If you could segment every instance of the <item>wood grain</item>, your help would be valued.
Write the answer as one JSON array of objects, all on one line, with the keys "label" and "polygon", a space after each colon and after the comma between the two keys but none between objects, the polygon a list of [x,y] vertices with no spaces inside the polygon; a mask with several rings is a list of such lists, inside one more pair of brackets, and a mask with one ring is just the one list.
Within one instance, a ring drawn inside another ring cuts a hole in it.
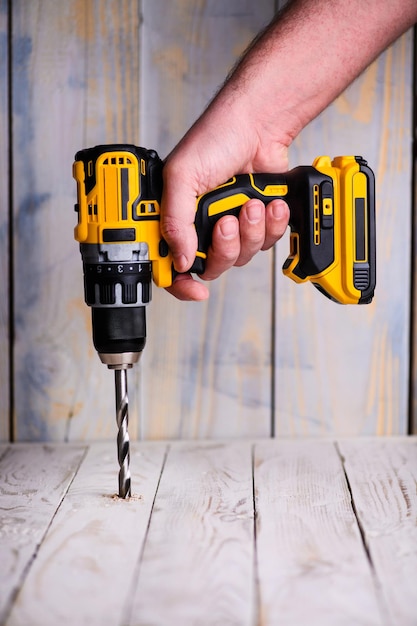
[{"label": "wood grain", "polygon": [[343,456],[355,506],[380,587],[384,598],[386,612],[392,624],[411,626],[415,624],[417,619],[417,587],[416,583],[417,561],[417,437],[406,440],[350,441],[340,441],[340,449]]},{"label": "wood grain", "polygon": [[276,442],[270,441],[255,446],[254,476],[257,529],[256,541],[260,604],[260,624],[299,624],[320,625],[383,624],[371,570],[362,544],[341,462],[332,442]]},{"label": "wood grain", "polygon": [[9,184],[9,109],[8,76],[8,0],[0,0],[0,188],[1,192],[0,211],[0,441],[5,441],[9,439],[10,408],[9,403],[10,376],[9,367],[9,242],[9,200],[8,196]]},{"label": "wood grain", "polygon": [[43,626],[47,624],[70,623],[80,625],[112,626],[123,623],[123,610],[130,597],[131,591],[130,586],[141,551],[165,452],[165,445],[142,444],[140,448],[133,447],[131,460],[132,478],[132,497],[128,500],[120,500],[116,494],[117,474],[117,459],[114,446],[107,443],[95,444],[89,451],[62,505],[56,515],[7,622],[7,626],[28,625]]},{"label": "wood grain", "polygon": [[309,163],[319,154],[363,154],[376,174],[377,229],[377,286],[374,302],[367,306],[340,307],[325,299],[311,285],[294,285],[281,275],[280,267],[287,253],[286,242],[277,249],[276,316],[276,358],[275,381],[276,399],[275,431],[280,436],[311,436],[375,434],[407,434],[408,394],[410,290],[411,159],[410,155],[412,100],[412,33],[408,32],[381,56],[339,99],[301,133],[290,150],[291,166],[301,163]]},{"label": "wood grain", "polygon": [[0,455],[0,577],[0,624],[4,619],[17,592],[24,581],[27,571],[41,544],[55,513],[77,470],[84,453],[84,447],[56,446],[52,448],[46,445],[33,447],[22,445],[11,447],[4,455]]},{"label": "wood grain", "polygon": [[189,442],[141,442],[132,446],[133,497],[127,502],[116,497],[117,465],[114,443],[97,442],[89,446],[25,444],[0,445],[0,625],[5,626],[50,626],[62,624],[113,626],[121,625],[212,624],[266,626],[303,624],[408,626],[415,623],[417,562],[416,543],[417,471],[416,439],[398,438],[369,438],[344,440]]},{"label": "wood grain", "polygon": [[139,569],[139,577],[127,623],[132,625],[147,624],[238,624],[242,626],[253,623],[254,609],[254,553],[251,455],[249,443],[235,443],[187,444],[174,445],[169,453],[157,495],[146,545]]}]

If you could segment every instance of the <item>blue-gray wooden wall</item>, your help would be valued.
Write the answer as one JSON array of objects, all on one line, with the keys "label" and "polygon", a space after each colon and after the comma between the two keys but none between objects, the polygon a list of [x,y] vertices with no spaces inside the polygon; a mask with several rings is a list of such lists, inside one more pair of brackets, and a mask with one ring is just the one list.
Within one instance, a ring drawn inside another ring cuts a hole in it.
[{"label": "blue-gray wooden wall", "polygon": [[[273,0],[8,0],[0,0],[0,387],[0,438],[9,439],[11,429],[17,440],[69,440],[114,436],[113,376],[99,361],[91,342],[90,312],[83,302],[81,258],[73,238],[75,185],[70,174],[75,151],[97,143],[128,142],[153,147],[164,157],[201,112],[249,41],[272,17],[278,5]],[[211,285],[211,297],[206,303],[181,303],[156,288],[148,313],[148,343],[140,365],[129,374],[132,436],[149,438],[235,437],[349,435],[406,433],[408,416],[410,363],[412,188],[412,32],[408,33],[387,50],[335,103],[301,133],[290,150],[291,166],[310,163],[317,154],[363,154],[374,168],[377,179],[378,286],[374,303],[366,307],[340,307],[326,300],[309,285],[296,285],[281,275],[280,267],[288,252],[288,236],[271,252],[259,254],[246,268],[234,269]]]}]

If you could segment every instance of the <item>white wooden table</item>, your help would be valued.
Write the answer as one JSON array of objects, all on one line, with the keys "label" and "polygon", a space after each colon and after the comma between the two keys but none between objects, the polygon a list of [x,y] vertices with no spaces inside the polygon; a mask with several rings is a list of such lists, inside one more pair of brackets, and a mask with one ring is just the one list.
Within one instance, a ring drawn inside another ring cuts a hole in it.
[{"label": "white wooden table", "polygon": [[0,624],[29,626],[34,625],[232,625],[417,625],[417,437],[328,441],[151,442],[132,444],[133,495],[127,502],[116,497],[117,473],[115,442],[72,445],[17,444],[0,446]]}]

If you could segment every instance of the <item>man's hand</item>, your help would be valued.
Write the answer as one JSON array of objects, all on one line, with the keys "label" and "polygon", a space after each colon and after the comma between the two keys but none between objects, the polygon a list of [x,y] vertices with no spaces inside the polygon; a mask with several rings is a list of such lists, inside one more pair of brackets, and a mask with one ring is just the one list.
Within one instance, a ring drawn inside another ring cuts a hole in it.
[{"label": "man's hand", "polygon": [[[276,241],[281,238],[288,224],[289,212],[287,204],[280,200],[275,200],[266,206],[259,200],[251,200],[243,206],[238,220],[233,216],[226,216],[217,222],[213,231],[212,244],[208,253],[205,272],[201,277],[205,280],[213,280],[234,265],[241,266],[249,262],[258,251],[267,249],[273,246]],[[168,291],[180,299],[185,300],[201,300],[208,297],[208,291],[205,285],[193,279],[190,274],[180,274]]]},{"label": "man's hand", "polygon": [[[263,141],[263,149],[259,150],[258,136],[254,131],[256,126],[251,123],[251,114],[246,124],[244,115],[227,114],[232,111],[232,103],[221,95],[192,128],[169,156],[163,169],[164,181],[161,218],[161,230],[172,252],[175,269],[179,272],[187,272],[194,261],[197,244],[194,222],[197,197],[217,187],[236,174],[254,172],[284,172],[288,170],[287,148],[272,133],[268,133],[269,141]],[[273,200],[266,207],[260,200],[250,199],[242,208],[238,219],[231,215],[221,218],[214,227],[211,247],[208,252],[203,280],[213,280],[232,266],[241,266],[249,262],[258,251],[269,249],[284,233],[288,225],[289,211],[287,204],[281,200]],[[182,300],[202,300],[207,298],[209,293],[207,287],[187,273],[178,276],[168,291]]]}]

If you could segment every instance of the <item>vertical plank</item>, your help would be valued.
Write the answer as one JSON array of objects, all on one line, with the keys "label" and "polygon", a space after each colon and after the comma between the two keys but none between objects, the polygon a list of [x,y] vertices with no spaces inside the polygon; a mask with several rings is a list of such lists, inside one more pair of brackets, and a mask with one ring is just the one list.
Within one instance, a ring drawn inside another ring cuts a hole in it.
[{"label": "vertical plank", "polygon": [[[266,436],[270,433],[271,355],[272,257],[268,253],[260,255],[247,267],[231,272],[210,285],[211,295],[207,303],[179,303],[163,292],[154,290],[154,298],[148,313],[148,345],[143,357],[143,383],[145,424],[144,435],[151,438],[161,437],[206,438],[237,436]],[[212,97],[243,49],[274,13],[274,0],[236,0],[225,2],[217,0],[154,0],[144,3],[144,14],[142,48],[142,72],[141,143],[165,156],[191,125]]]},{"label": "vertical plank", "polygon": [[253,563],[254,555],[251,447],[249,443],[213,444],[176,444],[170,451],[158,491],[147,540],[139,571],[139,579],[125,623],[162,625],[169,624],[238,624],[242,626],[252,624],[254,617],[254,588]]},{"label": "vertical plank", "polygon": [[[24,393],[16,393],[16,433],[19,440],[77,439],[112,436],[115,432],[113,377],[99,361],[92,344],[89,308],[83,303],[82,266],[77,244],[73,240],[75,187],[71,174],[73,156],[78,149],[99,143],[116,142],[136,142],[138,137],[139,69],[139,0],[70,0],[64,3],[51,0],[18,1],[11,3],[13,11],[13,74],[15,269],[16,315],[15,379],[17,392],[24,389]],[[132,435],[135,424],[132,404]],[[132,384],[132,397],[136,386]]]},{"label": "vertical plank", "polygon": [[0,188],[2,197],[0,203],[0,441],[9,440],[9,414],[10,410],[9,401],[10,378],[9,365],[9,260],[9,200],[8,196],[9,188],[9,104],[8,81],[8,15],[9,3],[5,0],[0,0],[0,132]]},{"label": "vertical plank", "polygon": [[380,613],[370,566],[367,560],[353,510],[342,464],[332,443],[323,441],[285,442],[270,441],[256,445],[254,466],[255,496],[257,527],[257,558],[260,604],[260,623],[270,625],[279,623],[321,625],[380,624],[384,623]]},{"label": "vertical plank", "polygon": [[416,584],[417,568],[417,501],[416,496],[417,474],[417,438],[413,437],[407,440],[383,439],[376,441],[341,441],[339,445],[342,452],[354,502],[377,577],[385,600],[386,612],[392,624],[411,626],[417,622],[417,588]]},{"label": "vertical plank", "polygon": [[132,448],[132,467],[133,475],[132,498],[122,501],[115,493],[117,463],[113,445],[99,443],[91,446],[88,453],[61,506],[41,547],[7,621],[7,626],[30,624],[34,626],[63,623],[116,626],[123,623],[123,608],[130,598],[130,586],[142,547],[163,461],[166,446],[162,444],[147,444]]},{"label": "vertical plank", "polygon": [[82,447],[71,447],[61,446],[53,448],[46,446],[15,446],[0,458],[0,585],[1,589],[0,600],[0,624],[5,619],[15,595],[19,589],[30,563],[34,557],[53,517],[78,467],[84,452]]},{"label": "vertical plank", "polygon": [[409,349],[411,189],[411,155],[410,151],[412,94],[412,33],[408,32],[392,46],[330,107],[301,133],[290,152],[291,164],[310,163],[319,154],[363,154],[376,173],[377,229],[377,287],[374,302],[367,306],[340,307],[325,299],[310,285],[295,285],[282,276],[280,268],[288,250],[286,242],[279,247],[276,290],[277,310],[275,324],[277,329],[276,358],[276,395],[279,400],[275,415],[276,433],[280,436],[384,434],[407,433]]}]

